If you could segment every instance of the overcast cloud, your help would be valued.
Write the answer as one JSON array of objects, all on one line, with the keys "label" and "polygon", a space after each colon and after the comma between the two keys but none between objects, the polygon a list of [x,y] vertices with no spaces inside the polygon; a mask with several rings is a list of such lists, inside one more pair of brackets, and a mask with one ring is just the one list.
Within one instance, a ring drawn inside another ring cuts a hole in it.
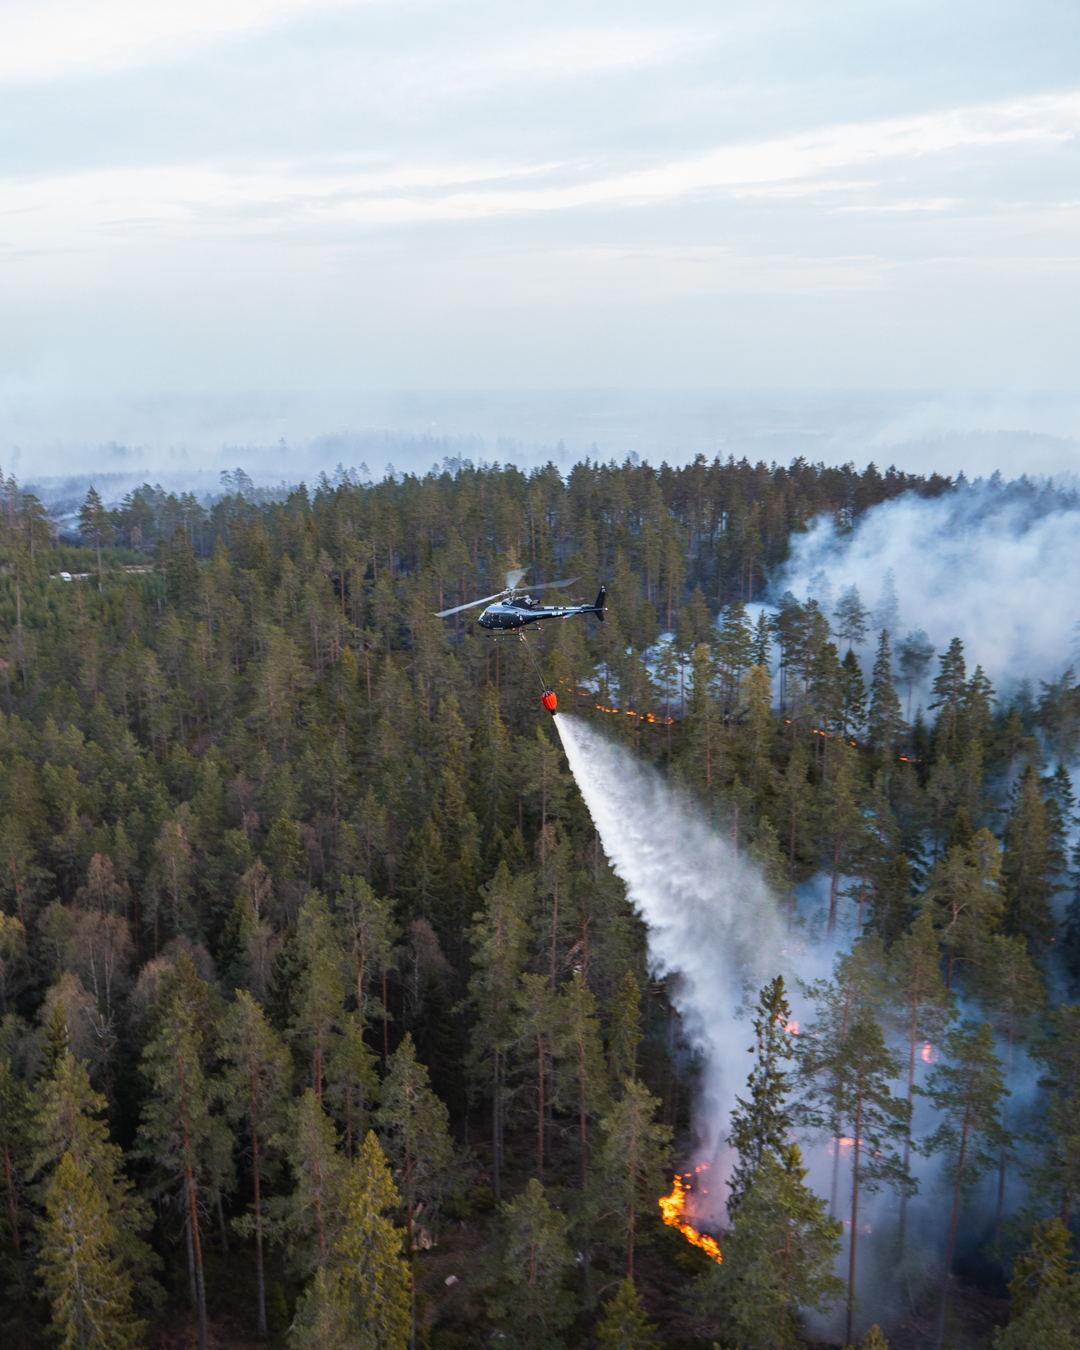
[{"label": "overcast cloud", "polygon": [[[615,450],[636,440],[669,453],[795,433],[917,460],[935,436],[953,437],[944,469],[1075,467],[1078,405],[1080,12],[1074,3],[819,2],[495,4],[485,0],[6,0],[0,25],[0,455],[60,453],[114,439],[205,454],[225,440],[299,439],[375,426],[589,445],[590,426],[623,425]],[[674,390],[789,390],[749,405],[694,395],[673,411],[658,394],[643,441],[634,398],[595,397],[591,405],[507,403],[505,390]],[[487,402],[448,401],[388,421],[391,391],[494,390]],[[807,422],[794,391],[877,390],[874,411],[837,394]]]}]

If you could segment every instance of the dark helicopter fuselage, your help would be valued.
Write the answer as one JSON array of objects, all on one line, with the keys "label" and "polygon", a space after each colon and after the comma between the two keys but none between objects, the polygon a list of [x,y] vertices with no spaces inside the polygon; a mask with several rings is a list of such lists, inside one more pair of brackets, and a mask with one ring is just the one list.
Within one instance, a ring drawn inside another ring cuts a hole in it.
[{"label": "dark helicopter fuselage", "polygon": [[511,599],[500,599],[486,608],[479,618],[479,625],[488,631],[514,630],[548,619],[563,619],[580,614],[593,614],[602,620],[606,591],[602,586],[595,604],[572,606],[543,606],[527,595]]}]

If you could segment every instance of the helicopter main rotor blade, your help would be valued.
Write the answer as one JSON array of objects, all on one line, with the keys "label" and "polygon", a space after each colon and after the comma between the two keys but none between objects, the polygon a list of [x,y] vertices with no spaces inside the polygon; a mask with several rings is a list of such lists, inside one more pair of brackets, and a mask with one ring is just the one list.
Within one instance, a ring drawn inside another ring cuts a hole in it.
[{"label": "helicopter main rotor blade", "polygon": [[499,598],[505,593],[500,591],[494,595],[458,606],[441,611],[436,613],[435,617],[446,617],[468,609],[484,605]]},{"label": "helicopter main rotor blade", "polygon": [[512,590],[517,589],[522,579],[530,568],[526,567],[514,569],[505,573],[505,577],[507,589]]},{"label": "helicopter main rotor blade", "polygon": [[531,586],[527,588],[530,592],[553,587],[565,587],[570,585],[580,579],[578,576],[573,578],[545,583],[535,586]]}]

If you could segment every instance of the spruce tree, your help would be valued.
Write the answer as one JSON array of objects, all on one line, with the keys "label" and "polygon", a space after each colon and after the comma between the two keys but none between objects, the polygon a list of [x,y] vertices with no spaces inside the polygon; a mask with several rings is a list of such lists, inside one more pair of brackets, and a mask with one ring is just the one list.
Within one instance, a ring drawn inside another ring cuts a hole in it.
[{"label": "spruce tree", "polygon": [[844,1283],[832,1270],[842,1247],[843,1224],[828,1217],[826,1204],[804,1184],[807,1173],[797,1144],[785,1144],[780,1154],[766,1153],[723,1241],[723,1260],[699,1278],[691,1299],[706,1318],[733,1332],[739,1344],[753,1346],[755,1350],[787,1350],[797,1344],[796,1334],[803,1312],[813,1310],[825,1315],[844,1290]]},{"label": "spruce tree", "polygon": [[348,1305],[340,1272],[331,1273],[324,1266],[319,1266],[298,1300],[294,1316],[288,1330],[288,1350],[351,1350],[357,1344],[350,1322]]},{"label": "spruce tree", "polygon": [[754,1176],[767,1154],[781,1157],[794,1120],[785,1100],[789,1087],[789,1076],[783,1065],[794,1058],[790,1031],[791,1013],[782,976],[778,976],[761,991],[754,1018],[755,1044],[747,1051],[756,1057],[748,1079],[749,1101],[736,1097],[736,1107],[731,1116],[731,1131],[728,1141],[740,1155],[729,1182],[731,1193],[728,1205],[729,1214],[734,1215],[754,1183]]},{"label": "spruce tree", "polygon": [[354,1338],[349,1344],[360,1350],[403,1350],[410,1333],[410,1289],[409,1268],[401,1256],[402,1230],[396,1227],[389,1216],[401,1201],[375,1133],[369,1131],[349,1172],[345,1188],[344,1227],[335,1249],[341,1265],[343,1290],[350,1310],[349,1328]]},{"label": "spruce tree", "polygon": [[1054,878],[1058,863],[1048,832],[1046,806],[1042,799],[1039,775],[1030,764],[1024,771],[1013,797],[1012,809],[1006,824],[1001,868],[1005,897],[1004,919],[1006,930],[1011,934],[1019,934],[1041,951],[1048,942],[1054,923],[1050,901],[1054,888]]},{"label": "spruce tree", "polygon": [[135,1350],[145,1343],[145,1324],[133,1319],[131,1307],[131,1282],[113,1250],[115,1233],[104,1199],[91,1179],[67,1152],[62,1157],[46,1198],[46,1218],[39,1226],[40,1248],[38,1270],[51,1310],[53,1334],[63,1350]]},{"label": "spruce tree", "polygon": [[859,808],[855,753],[842,739],[837,738],[827,743],[825,780],[820,799],[820,820],[822,860],[830,875],[828,934],[832,934],[836,922],[839,881],[860,841],[864,826]]},{"label": "spruce tree", "polygon": [[631,1278],[627,1277],[619,1286],[614,1298],[608,1303],[602,1319],[597,1328],[599,1347],[603,1350],[645,1350],[656,1343],[654,1334],[659,1328],[647,1320],[643,1304]]},{"label": "spruce tree", "polygon": [[1046,1034],[1035,1041],[1032,1047],[1032,1055],[1041,1068],[1040,1085],[1048,1094],[1045,1115],[1045,1136],[1042,1149],[1029,1173],[1037,1194],[1056,1207],[1064,1223],[1069,1223],[1080,1187],[1080,1005],[1062,1004],[1049,1015]]},{"label": "spruce tree", "polygon": [[487,1300],[487,1309],[497,1326],[512,1337],[513,1343],[534,1350],[562,1350],[563,1334],[574,1316],[574,1300],[564,1287],[565,1278],[573,1265],[573,1255],[566,1241],[567,1219],[551,1206],[541,1184],[533,1177],[520,1197],[502,1206],[504,1229],[497,1269],[497,1282]]},{"label": "spruce tree", "polygon": [[839,702],[837,729],[840,736],[847,738],[858,735],[865,725],[867,716],[866,697],[866,686],[858,660],[850,648],[841,664],[839,675]]},{"label": "spruce tree", "polygon": [[106,1099],[91,1086],[87,1061],[77,1061],[69,1051],[54,1062],[50,1073],[37,1081],[31,1099],[29,1176],[35,1180],[31,1192],[39,1201],[46,1196],[56,1167],[67,1152],[94,1183],[114,1224],[116,1250],[127,1271],[134,1277],[138,1294],[153,1303],[161,1293],[152,1275],[160,1263],[143,1237],[152,1228],[153,1216],[145,1199],[135,1194],[133,1184],[124,1169],[122,1149],[109,1138]]},{"label": "spruce tree", "polygon": [[611,1003],[609,1013],[609,1066],[613,1084],[636,1077],[636,1062],[637,1048],[642,1038],[640,1026],[640,989],[633,971],[627,970],[616,994]]},{"label": "spruce tree", "polygon": [[966,666],[961,639],[954,637],[947,651],[939,659],[940,670],[933,683],[934,700],[929,707],[939,709],[935,738],[938,753],[954,763],[960,751],[963,729],[961,722],[965,689]]},{"label": "spruce tree", "polygon": [[868,718],[868,728],[870,744],[881,753],[890,754],[903,734],[903,723],[900,702],[896,694],[892,677],[892,660],[888,630],[882,628],[871,678]]}]

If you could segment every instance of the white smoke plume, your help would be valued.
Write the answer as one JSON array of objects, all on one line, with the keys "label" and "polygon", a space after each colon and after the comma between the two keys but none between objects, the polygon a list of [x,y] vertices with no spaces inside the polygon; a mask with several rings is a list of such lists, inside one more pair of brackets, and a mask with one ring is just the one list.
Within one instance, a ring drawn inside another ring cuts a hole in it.
[{"label": "white smoke plume", "polygon": [[1080,615],[1080,496],[1074,491],[1022,479],[1005,487],[995,481],[965,486],[934,499],[923,499],[911,493],[869,509],[852,531],[839,530],[830,517],[816,518],[805,535],[793,536],[791,560],[772,585],[774,599],[789,588],[801,601],[813,595],[828,611],[848,587],[857,585],[864,605],[872,609],[879,605],[886,573],[892,570],[898,602],[899,629],[892,642],[909,630],[923,629],[940,654],[955,635],[964,641],[969,670],[980,663],[997,688],[1022,680],[1057,680],[1075,658],[1076,625]]},{"label": "white smoke plume", "polygon": [[[672,995],[687,1035],[704,1057],[704,1081],[694,1117],[698,1152],[711,1161],[723,1147],[726,1126],[736,1093],[745,1092],[752,1031],[736,1018],[745,1001],[755,1002],[762,985],[786,968],[784,928],[776,901],[757,867],[736,855],[730,840],[713,832],[699,810],[629,752],[581,720],[560,714],[554,718],[571,768],[613,866],[648,925],[650,961],[656,974],[680,973]],[[719,1197],[724,1169],[721,1165],[712,1191]]]}]

